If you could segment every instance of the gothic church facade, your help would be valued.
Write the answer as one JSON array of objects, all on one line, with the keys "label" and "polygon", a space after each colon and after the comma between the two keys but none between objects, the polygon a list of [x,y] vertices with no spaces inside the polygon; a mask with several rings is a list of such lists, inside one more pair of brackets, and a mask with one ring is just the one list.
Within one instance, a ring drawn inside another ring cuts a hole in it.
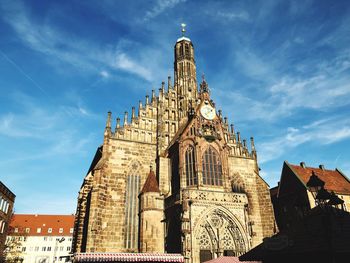
[{"label": "gothic church facade", "polygon": [[73,252],[129,252],[152,253],[181,253],[187,262],[195,263],[225,255],[240,255],[262,242],[262,238],[270,236],[274,233],[274,218],[268,186],[259,175],[256,151],[252,137],[249,148],[246,140],[242,140],[239,132],[235,133],[234,126],[229,124],[211,98],[208,85],[204,78],[198,88],[193,44],[189,38],[183,36],[175,43],[174,82],[169,77],[167,87],[163,81],[157,97],[153,90],[151,98],[147,97],[144,105],[140,100],[137,115],[133,106],[130,119],[126,111],[122,125],[117,117],[115,127],[112,131],[112,117],[109,111],[105,129],[103,144],[98,148],[79,192],[73,241]]}]

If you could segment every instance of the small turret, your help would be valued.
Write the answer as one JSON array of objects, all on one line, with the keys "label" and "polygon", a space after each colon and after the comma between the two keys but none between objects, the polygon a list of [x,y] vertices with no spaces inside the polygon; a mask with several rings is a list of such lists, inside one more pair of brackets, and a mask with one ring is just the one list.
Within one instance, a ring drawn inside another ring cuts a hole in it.
[{"label": "small turret", "polygon": [[133,123],[135,119],[135,108],[133,105],[132,109],[132,113],[131,120]]},{"label": "small turret", "polygon": [[246,150],[247,148],[247,146],[246,139],[243,139],[243,146]]},{"label": "small turret", "polygon": [[237,132],[237,140],[239,144],[241,143],[241,139],[240,132]]},{"label": "small turret", "polygon": [[115,132],[117,132],[117,131],[120,127],[120,118],[119,117],[116,119],[116,123]]},{"label": "small turret", "polygon": [[111,111],[109,111],[107,116],[106,127],[105,126],[105,131],[104,135],[106,136],[111,134],[111,113],[112,115]]},{"label": "small turret", "polygon": [[256,151],[254,142],[254,138],[252,137],[250,138],[251,144],[251,148],[252,152],[255,152]]},{"label": "small turret", "polygon": [[168,76],[168,93],[170,91],[171,87],[171,76]]},{"label": "small turret", "polygon": [[140,200],[140,252],[145,253],[164,253],[164,228],[162,220],[164,216],[163,212],[164,206],[164,202],[163,197],[160,192],[158,184],[155,174],[151,166],[149,173],[139,196]]},{"label": "small turret", "polygon": [[141,112],[143,105],[142,107],[142,102],[143,101],[139,100],[139,107],[138,112],[138,116],[141,117]]},{"label": "small turret", "polygon": [[256,156],[257,156],[254,142],[254,138],[252,137],[250,138],[251,144],[251,150],[252,156],[256,158]]},{"label": "small turret", "polygon": [[145,103],[146,107],[149,103],[149,95],[145,95],[147,96],[144,98],[146,98]]},{"label": "small turret", "polygon": [[156,98],[155,94],[155,90],[153,89],[152,88],[152,93],[151,102],[152,104],[155,103]]},{"label": "small turret", "polygon": [[128,113],[129,112],[125,111],[124,118],[124,125],[125,127],[128,123]]},{"label": "small turret", "polygon": [[165,83],[164,80],[161,84],[161,88],[163,93],[164,93],[165,87],[164,89],[165,85]]},{"label": "small turret", "polygon": [[232,124],[230,125],[231,129],[230,134],[231,138],[233,141],[233,143],[236,143],[236,139],[234,127],[234,124]]}]

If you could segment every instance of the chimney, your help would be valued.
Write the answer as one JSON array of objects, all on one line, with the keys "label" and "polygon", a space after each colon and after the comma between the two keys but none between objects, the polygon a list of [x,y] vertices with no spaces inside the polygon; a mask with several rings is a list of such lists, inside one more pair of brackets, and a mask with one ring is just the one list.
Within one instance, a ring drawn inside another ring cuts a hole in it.
[{"label": "chimney", "polygon": [[305,162],[300,162],[300,166],[303,168],[306,168],[306,166]]},{"label": "chimney", "polygon": [[321,170],[325,170],[325,166],[322,164],[320,164],[319,167]]},{"label": "chimney", "polygon": [[149,95],[146,95],[146,99],[145,104],[148,105],[149,103]]}]

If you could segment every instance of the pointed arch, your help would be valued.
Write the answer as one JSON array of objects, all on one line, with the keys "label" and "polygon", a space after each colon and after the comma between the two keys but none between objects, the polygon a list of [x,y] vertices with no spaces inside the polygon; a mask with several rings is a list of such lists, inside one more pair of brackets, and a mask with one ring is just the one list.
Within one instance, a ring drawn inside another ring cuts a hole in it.
[{"label": "pointed arch", "polygon": [[214,185],[221,186],[223,185],[222,174],[222,166],[220,157],[217,151],[211,146],[209,146],[205,151],[202,156],[202,171],[203,177],[202,175],[204,185]]},{"label": "pointed arch", "polygon": [[231,212],[223,207],[218,207],[216,206],[209,209],[198,218],[194,227],[195,240],[197,249],[196,253],[199,253],[200,259],[203,255],[203,251],[205,255],[213,255],[221,250],[221,252],[228,256],[239,256],[245,253],[248,249],[248,239],[243,227]]}]

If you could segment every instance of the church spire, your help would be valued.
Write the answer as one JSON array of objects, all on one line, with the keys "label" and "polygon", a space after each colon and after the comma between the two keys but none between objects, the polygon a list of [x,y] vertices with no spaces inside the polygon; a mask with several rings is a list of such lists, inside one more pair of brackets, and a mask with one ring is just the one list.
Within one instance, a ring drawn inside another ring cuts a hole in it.
[{"label": "church spire", "polygon": [[194,56],[194,48],[191,40],[187,37],[185,35],[186,30],[185,29],[186,24],[181,24],[182,30],[182,37],[178,39],[175,45],[174,52],[175,57],[174,66],[174,78],[175,84],[179,98],[179,115],[180,119],[186,116],[188,111],[188,106],[190,101],[194,102],[197,97],[197,89],[196,70],[196,66]]}]

